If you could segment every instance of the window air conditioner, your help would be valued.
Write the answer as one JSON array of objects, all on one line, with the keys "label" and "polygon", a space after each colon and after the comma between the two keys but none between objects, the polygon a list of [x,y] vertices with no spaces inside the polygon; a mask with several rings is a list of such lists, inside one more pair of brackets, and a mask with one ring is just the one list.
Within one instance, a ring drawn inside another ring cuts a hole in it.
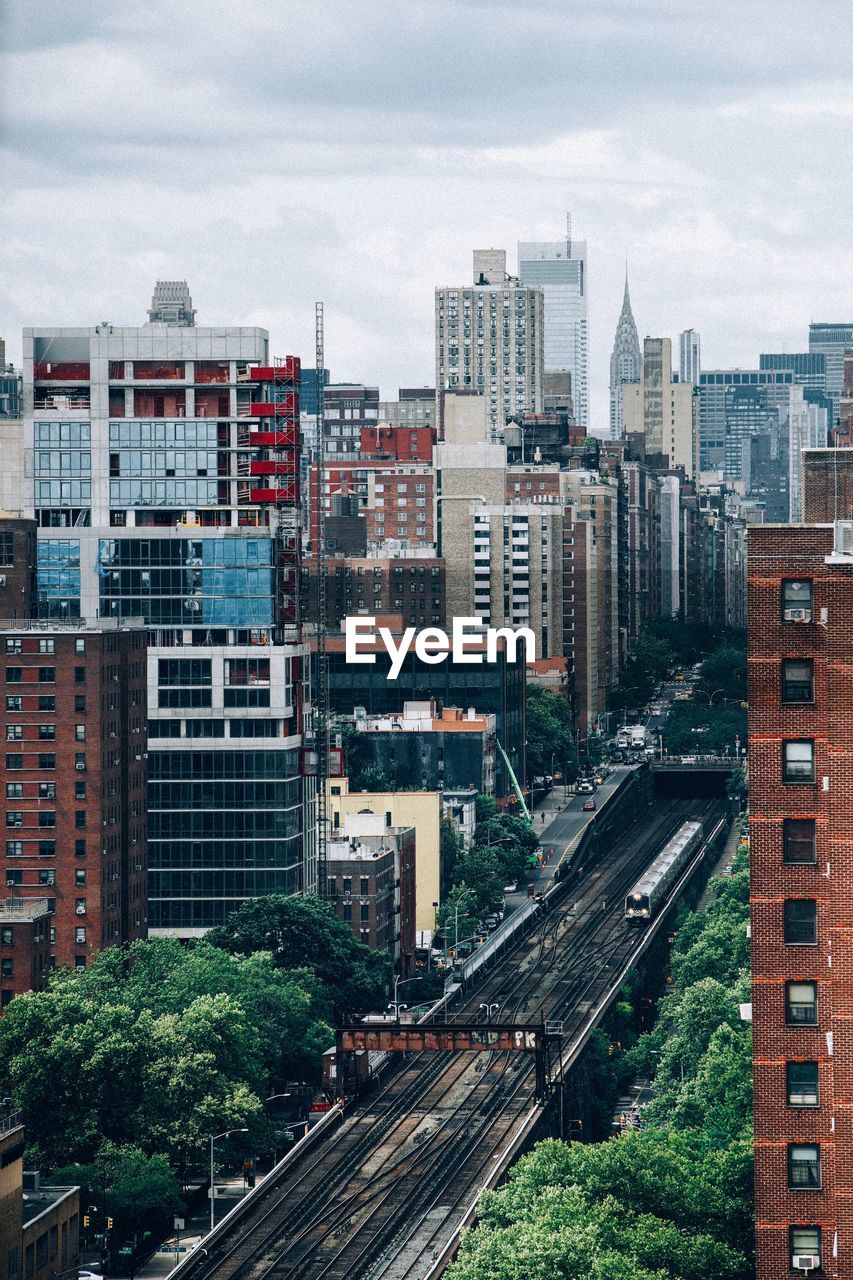
[{"label": "window air conditioner", "polygon": [[811,622],[812,615],[811,610],[804,608],[785,608],[783,617],[785,622],[795,622],[806,623]]},{"label": "window air conditioner", "polygon": [[793,1269],[808,1272],[817,1269],[820,1265],[820,1257],[813,1255],[808,1255],[796,1254],[792,1259]]}]

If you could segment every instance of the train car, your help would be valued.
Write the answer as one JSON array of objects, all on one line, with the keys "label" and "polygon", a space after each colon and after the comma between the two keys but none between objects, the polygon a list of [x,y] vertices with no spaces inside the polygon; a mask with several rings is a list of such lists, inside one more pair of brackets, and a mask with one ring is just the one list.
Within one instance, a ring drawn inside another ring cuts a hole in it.
[{"label": "train car", "polygon": [[703,838],[703,824],[694,821],[683,824],[627,895],[625,902],[625,917],[628,921],[643,924],[650,922],[685,867],[701,845]]}]

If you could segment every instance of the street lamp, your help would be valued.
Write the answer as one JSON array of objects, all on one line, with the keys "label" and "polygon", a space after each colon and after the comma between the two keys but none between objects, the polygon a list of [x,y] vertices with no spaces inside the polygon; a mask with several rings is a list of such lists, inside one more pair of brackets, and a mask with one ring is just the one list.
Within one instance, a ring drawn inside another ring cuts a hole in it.
[{"label": "street lamp", "polygon": [[244,1127],[242,1128],[233,1128],[210,1137],[210,1230],[213,1231],[215,1223],[215,1192],[214,1169],[214,1142],[221,1138],[227,1137],[234,1133],[247,1133],[248,1129]]},{"label": "street lamp", "polygon": [[485,1020],[488,1024],[491,1020],[491,1017],[500,1009],[500,1002],[493,1003],[479,1003],[479,1010],[485,1010]]},{"label": "street lamp", "polygon": [[712,706],[714,698],[719,694],[724,694],[724,688],[719,688],[710,693],[704,690],[694,690],[694,694],[698,693],[708,698],[709,702],[709,706]]},{"label": "street lamp", "polygon": [[401,1010],[405,1010],[408,1006],[399,1002],[397,998],[397,994],[399,986],[422,980],[420,976],[417,976],[405,979],[400,979],[398,975],[394,977],[394,995],[392,1000],[387,1007],[393,1009],[397,1023],[399,1024]]}]

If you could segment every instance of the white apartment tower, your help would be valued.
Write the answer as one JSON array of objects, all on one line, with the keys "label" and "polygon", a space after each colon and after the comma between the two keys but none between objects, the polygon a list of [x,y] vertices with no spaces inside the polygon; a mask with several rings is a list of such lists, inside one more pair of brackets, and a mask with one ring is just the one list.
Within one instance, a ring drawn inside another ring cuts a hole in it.
[{"label": "white apartment tower", "polygon": [[435,292],[435,337],[436,391],[479,393],[486,398],[491,437],[496,438],[503,432],[507,419],[526,411],[541,412],[543,403],[543,364],[544,300],[541,288],[527,286],[507,275],[505,250],[474,250],[474,285],[460,288],[438,287]]},{"label": "white apartment tower", "polygon": [[700,336],[698,332],[691,328],[683,331],[679,337],[679,376],[681,382],[690,384],[695,387],[699,386],[701,366],[701,349]]},{"label": "white apartment tower", "polygon": [[580,426],[587,427],[589,420],[587,303],[587,251],[585,241],[575,241],[567,236],[564,240],[541,242],[518,242],[518,263],[519,277],[523,284],[541,288],[544,299],[544,371],[569,371],[575,419]]}]

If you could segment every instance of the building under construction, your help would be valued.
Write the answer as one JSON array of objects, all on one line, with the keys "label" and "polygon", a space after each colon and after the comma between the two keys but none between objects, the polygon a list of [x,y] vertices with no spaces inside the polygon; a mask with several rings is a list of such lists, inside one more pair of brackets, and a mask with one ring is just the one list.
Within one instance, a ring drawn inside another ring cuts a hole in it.
[{"label": "building under construction", "polygon": [[299,360],[270,358],[268,333],[256,327],[199,327],[185,282],[160,282],[143,326],[27,329],[24,334],[24,424],[29,488],[21,504],[38,525],[38,612],[47,619],[142,619],[151,632],[148,653],[149,779],[149,929],[189,937],[223,921],[242,901],[260,894],[297,892],[316,886],[315,842],[306,838],[306,802],[302,783],[303,700],[307,677],[299,614]]}]

